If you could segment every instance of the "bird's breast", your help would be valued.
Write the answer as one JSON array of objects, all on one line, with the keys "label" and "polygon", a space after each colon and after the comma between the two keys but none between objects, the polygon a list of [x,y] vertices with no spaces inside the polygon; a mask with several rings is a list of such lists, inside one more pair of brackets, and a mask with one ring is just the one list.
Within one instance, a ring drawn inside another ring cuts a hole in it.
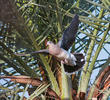
[{"label": "bird's breast", "polygon": [[57,55],[56,55],[59,59],[63,60],[68,58],[68,53],[64,50],[60,50],[60,53]]},{"label": "bird's breast", "polygon": [[54,56],[59,55],[60,52],[60,48],[53,46],[49,48],[49,53]]}]

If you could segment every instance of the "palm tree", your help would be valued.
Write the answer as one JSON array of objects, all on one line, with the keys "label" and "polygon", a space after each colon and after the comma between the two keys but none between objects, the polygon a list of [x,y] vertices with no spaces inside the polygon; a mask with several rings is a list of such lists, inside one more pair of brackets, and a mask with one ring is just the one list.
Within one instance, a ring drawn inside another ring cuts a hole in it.
[{"label": "palm tree", "polygon": [[[108,88],[110,67],[109,65],[110,61],[110,57],[108,57],[110,54],[109,50],[110,38],[110,10],[109,8],[110,4],[109,0],[92,0],[94,1],[86,0],[62,0],[58,1],[58,0],[53,1],[49,0],[0,0],[0,66],[1,76],[2,80],[0,82],[1,86],[0,87],[1,94],[0,98],[19,100],[26,99],[24,96],[27,90],[30,96],[28,99],[42,100],[46,100],[50,98],[58,100],[59,99],[77,100],[81,99],[82,100],[96,98],[100,98],[103,100],[107,99],[110,93],[109,90],[103,90]],[[72,52],[83,52],[85,55],[85,64],[82,70],[70,76],[66,75],[63,71],[63,65],[57,62],[55,58],[49,55],[36,54],[24,57],[20,57],[15,55],[15,53],[28,53],[42,49],[46,48],[45,42],[49,40],[57,43],[62,34],[69,24],[75,13],[79,15],[80,23],[75,42],[72,48]],[[97,90],[98,88],[97,94],[94,94],[95,89],[97,84],[98,84]],[[10,78],[12,82],[3,78]],[[22,97],[17,94],[23,92]],[[96,76],[94,80],[91,79]],[[101,77],[103,76],[105,80]],[[100,81],[101,85],[99,83]]]}]

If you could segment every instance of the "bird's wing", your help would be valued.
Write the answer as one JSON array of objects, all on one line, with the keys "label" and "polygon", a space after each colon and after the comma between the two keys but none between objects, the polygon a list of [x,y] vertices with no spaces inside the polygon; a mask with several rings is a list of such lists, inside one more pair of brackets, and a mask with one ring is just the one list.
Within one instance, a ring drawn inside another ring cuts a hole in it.
[{"label": "bird's wing", "polygon": [[43,50],[36,51],[29,53],[26,54],[22,53],[17,53],[14,55],[21,56],[29,56],[35,54],[41,53],[42,54],[49,54],[49,50],[47,49],[41,49]]},{"label": "bird's wing", "polygon": [[58,43],[59,46],[64,49],[67,50],[70,48],[75,40],[76,34],[78,29],[79,23],[79,16],[77,15],[76,14],[72,20],[71,24],[69,26],[64,32],[62,37]]}]

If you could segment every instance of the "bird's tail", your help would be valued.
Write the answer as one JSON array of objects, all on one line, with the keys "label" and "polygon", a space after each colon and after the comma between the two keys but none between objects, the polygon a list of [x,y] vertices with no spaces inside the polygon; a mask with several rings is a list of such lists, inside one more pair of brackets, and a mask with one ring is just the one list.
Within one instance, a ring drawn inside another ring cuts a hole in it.
[{"label": "bird's tail", "polygon": [[74,53],[75,58],[76,56],[77,61],[76,62],[76,66],[74,67],[82,68],[85,63],[85,59],[83,54],[81,53]]},{"label": "bird's tail", "polygon": [[64,65],[64,68],[66,73],[70,73],[70,74],[75,72],[81,69],[85,63],[84,55],[81,53],[73,53],[74,57],[75,55],[76,60],[76,64],[77,65],[73,66]]}]

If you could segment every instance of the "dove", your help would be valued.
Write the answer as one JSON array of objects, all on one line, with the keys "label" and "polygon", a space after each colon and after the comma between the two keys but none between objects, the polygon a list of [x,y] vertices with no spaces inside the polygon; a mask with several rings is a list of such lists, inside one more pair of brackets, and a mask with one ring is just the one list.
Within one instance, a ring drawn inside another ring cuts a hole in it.
[{"label": "dove", "polygon": [[[74,53],[68,52],[68,51],[75,41],[76,34],[78,29],[79,23],[79,16],[77,15],[76,14],[72,20],[71,24],[69,26],[64,32],[61,38],[58,42],[59,43],[55,44],[51,41],[48,41],[47,43],[48,49],[39,50],[39,51],[32,52],[29,54],[42,53],[49,54],[55,57],[64,64],[64,69],[66,73],[70,73],[70,74],[75,72],[82,68],[85,62],[84,57],[85,56],[81,53]],[[25,54],[18,54],[21,56],[25,56]]]}]

